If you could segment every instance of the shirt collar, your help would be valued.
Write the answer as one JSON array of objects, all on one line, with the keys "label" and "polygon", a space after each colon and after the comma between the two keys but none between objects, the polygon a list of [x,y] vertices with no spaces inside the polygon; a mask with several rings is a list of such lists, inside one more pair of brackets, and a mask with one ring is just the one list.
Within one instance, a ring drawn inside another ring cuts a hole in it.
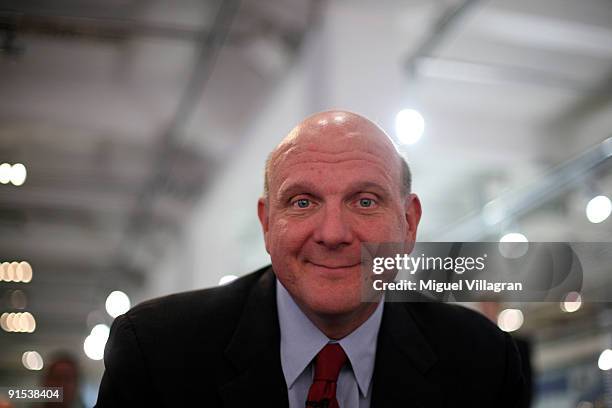
[{"label": "shirt collar", "polygon": [[[331,340],[316,327],[300,309],[284,286],[277,279],[276,292],[277,304],[281,337],[281,360],[283,371],[288,388],[291,388],[299,376],[308,366],[320,350]],[[359,327],[347,336],[338,341],[347,355],[361,394],[364,398],[369,391],[374,368],[377,338],[383,313],[384,299],[382,299],[372,315]]]}]

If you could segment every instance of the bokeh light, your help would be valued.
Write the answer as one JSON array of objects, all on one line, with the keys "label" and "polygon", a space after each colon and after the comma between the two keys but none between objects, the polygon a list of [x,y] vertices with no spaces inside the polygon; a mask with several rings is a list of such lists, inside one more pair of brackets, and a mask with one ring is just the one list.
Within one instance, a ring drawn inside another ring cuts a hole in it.
[{"label": "bokeh light", "polygon": [[105,304],[107,313],[114,318],[120,315],[125,313],[129,310],[131,305],[129,297],[125,293],[121,291],[114,291],[109,294],[106,300]]},{"label": "bokeh light", "polygon": [[97,324],[91,331],[90,335],[86,337],[83,346],[84,351],[87,357],[93,360],[99,360],[103,359],[105,346],[109,336],[110,332],[109,327],[103,324]]},{"label": "bokeh light", "polygon": [[411,109],[403,109],[396,115],[395,124],[396,136],[399,141],[404,144],[414,144],[422,137],[425,127],[425,122],[423,116],[418,111]]},{"label": "bokeh light", "polygon": [[15,186],[19,186],[23,185],[27,177],[27,172],[26,168],[23,164],[19,163],[17,163],[12,166],[10,175],[11,177],[11,183],[15,185]]},{"label": "bokeh light", "polygon": [[612,211],[612,203],[608,197],[603,195],[599,195],[591,199],[588,203],[586,207],[586,215],[588,220],[592,223],[600,223],[606,220],[610,215]]},{"label": "bokeh light", "polygon": [[22,356],[22,363],[25,368],[29,370],[33,370],[37,371],[42,369],[44,365],[43,358],[38,352],[34,351],[25,351]]},{"label": "bokeh light", "polygon": [[518,330],[523,324],[524,320],[523,313],[518,309],[505,309],[499,314],[498,319],[498,327],[502,330],[508,332],[512,332]]},{"label": "bokeh light", "polygon": [[612,369],[612,350],[610,349],[605,349],[601,354],[598,360],[598,366],[601,370],[606,371]]},{"label": "bokeh light", "polygon": [[566,295],[563,302],[562,301],[560,305],[562,311],[569,313],[577,312],[581,307],[582,303],[582,299],[580,294],[576,292],[571,292]]}]

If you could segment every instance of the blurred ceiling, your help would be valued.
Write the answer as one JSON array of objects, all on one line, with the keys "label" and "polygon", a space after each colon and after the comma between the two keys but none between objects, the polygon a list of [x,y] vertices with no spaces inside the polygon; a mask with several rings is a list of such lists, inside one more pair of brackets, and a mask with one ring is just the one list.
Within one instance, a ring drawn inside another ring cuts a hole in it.
[{"label": "blurred ceiling", "polygon": [[[520,227],[536,240],[611,240],[610,224],[595,226],[584,219],[584,203],[592,190],[612,194],[608,157],[612,152],[601,143],[612,133],[612,6],[608,0],[470,1],[265,0],[255,1],[62,0],[58,1],[2,1],[0,10],[0,162],[25,163],[29,174],[24,186],[0,185],[0,261],[28,260],[34,267],[34,280],[29,285],[1,283],[0,290],[24,289],[39,326],[33,335],[0,333],[0,366],[8,371],[22,369],[16,355],[25,347],[46,351],[61,345],[80,352],[89,325],[100,321],[106,294],[118,287],[138,292],[161,261],[168,241],[182,241],[185,229],[199,230],[200,237],[214,233],[220,241],[229,228],[214,211],[207,210],[202,224],[192,220],[193,211],[202,213],[219,189],[216,185],[242,158],[253,157],[264,163],[248,146],[274,144],[283,134],[267,134],[253,142],[250,138],[263,120],[276,119],[274,113],[262,113],[271,100],[281,105],[299,103],[279,96],[298,71],[303,79],[304,113],[333,106],[351,108],[377,120],[390,131],[395,113],[405,105],[418,105],[427,120],[427,136],[407,153],[425,209],[421,236],[425,239],[497,239],[503,228]],[[479,218],[486,203],[502,195],[519,206],[493,229]],[[243,172],[225,189],[259,189],[259,173]],[[239,214],[254,213],[251,199],[218,204]],[[559,164],[576,169],[580,177],[560,179]],[[216,283],[217,274],[186,281],[197,286]],[[602,157],[581,156],[586,150],[599,147]],[[206,258],[221,253],[202,243]],[[241,231],[248,239],[257,233],[246,227]]]},{"label": "blurred ceiling", "polygon": [[[34,266],[34,278],[31,284],[1,283],[4,294],[1,311],[9,310],[10,289],[24,289],[37,321],[37,332],[27,335],[27,346],[44,352],[61,346],[80,351],[88,324],[104,321],[104,300],[109,291],[118,287],[134,292],[146,282],[149,262],[156,262],[163,240],[178,233],[194,203],[200,198],[214,172],[240,140],[253,106],[263,96],[275,77],[287,69],[311,23],[316,2],[290,1],[120,1],[65,1],[13,1],[0,3],[0,162],[25,163],[29,175],[24,186],[1,185],[0,192],[0,256],[3,261],[27,260]],[[24,334],[1,332],[0,337],[0,368],[22,369],[19,356]],[[212,124],[194,131],[189,124],[196,117],[211,118]],[[214,69],[221,73],[212,84],[209,78]],[[198,134],[197,148],[188,140]],[[214,100],[202,101],[204,91]]]}]

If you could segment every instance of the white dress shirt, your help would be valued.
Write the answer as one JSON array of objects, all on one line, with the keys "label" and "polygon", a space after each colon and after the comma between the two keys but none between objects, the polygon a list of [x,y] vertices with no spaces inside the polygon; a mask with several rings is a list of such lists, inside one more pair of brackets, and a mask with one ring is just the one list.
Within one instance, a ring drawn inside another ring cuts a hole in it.
[{"label": "white dress shirt", "polygon": [[314,373],[314,367],[313,360],[319,351],[329,342],[336,342],[340,344],[348,357],[348,362],[341,370],[337,384],[337,398],[340,408],[369,408],[370,405],[377,339],[381,321],[384,304],[384,299],[380,301],[373,314],[360,326],[347,336],[337,341],[331,340],[314,325],[301,310],[283,285],[277,279],[276,292],[278,313],[281,337],[281,363],[288,391],[289,404],[290,408],[304,408],[308,393]]}]

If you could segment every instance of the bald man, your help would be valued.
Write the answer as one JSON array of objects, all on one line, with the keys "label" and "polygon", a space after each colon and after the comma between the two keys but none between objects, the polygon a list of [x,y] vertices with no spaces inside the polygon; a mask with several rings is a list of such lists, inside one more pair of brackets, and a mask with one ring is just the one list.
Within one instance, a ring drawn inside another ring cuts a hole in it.
[{"label": "bald man", "polygon": [[518,354],[511,338],[480,315],[460,307],[435,303],[387,303],[376,297],[371,303],[362,300],[361,243],[414,243],[421,214],[421,202],[411,190],[411,172],[383,130],[363,116],[343,111],[327,111],[311,116],[295,127],[271,153],[265,167],[264,193],[256,205],[271,265],[224,286],[170,296],[143,303],[115,320],[105,353],[105,367],[97,407],[149,406],[170,407],[245,407],[250,406],[355,408],[374,407],[522,407],[525,393]]}]

